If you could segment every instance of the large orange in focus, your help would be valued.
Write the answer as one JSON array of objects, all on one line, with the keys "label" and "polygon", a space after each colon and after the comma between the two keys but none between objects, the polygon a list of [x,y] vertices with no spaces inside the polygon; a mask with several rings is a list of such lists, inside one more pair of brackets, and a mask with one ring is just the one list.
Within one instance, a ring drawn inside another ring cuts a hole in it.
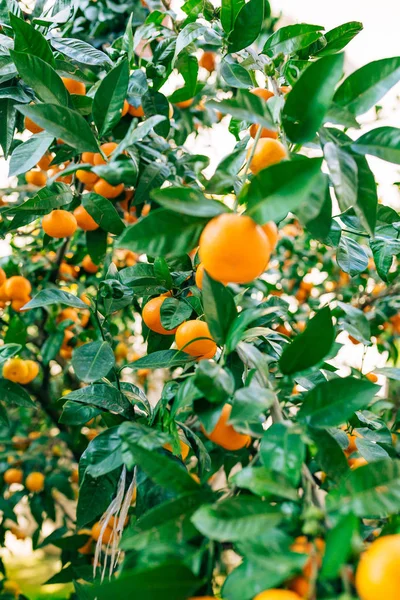
[{"label": "large orange in focus", "polygon": [[216,425],[212,432],[208,434],[202,426],[202,430],[205,436],[216,444],[228,450],[234,451],[249,445],[251,439],[249,435],[242,434],[236,431],[233,426],[227,423],[230,417],[232,406],[228,404],[225,404],[222,410],[222,412]]},{"label": "large orange in focus", "polygon": [[292,591],[288,590],[276,589],[272,589],[262,592],[256,596],[253,600],[302,600],[300,596],[296,593]]},{"label": "large orange in focus", "polygon": [[[176,330],[175,341],[179,350],[181,350],[192,356],[199,358],[211,358],[216,354],[217,346],[212,337],[206,322],[197,320],[190,320],[181,324]],[[206,339],[197,339],[199,338],[208,338]]]},{"label": "large orange in focus", "polygon": [[69,237],[74,234],[77,228],[77,222],[75,216],[67,211],[60,209],[58,210],[54,210],[42,218],[42,228],[47,235],[54,238],[60,238]]},{"label": "large orange in focus", "polygon": [[97,230],[99,226],[85,208],[81,205],[74,210],[74,215],[76,219],[78,225],[82,230],[87,231],[92,231]]},{"label": "large orange in focus", "polygon": [[120,184],[116,186],[111,185],[107,181],[103,179],[99,179],[94,185],[93,189],[97,193],[108,199],[112,199],[117,197],[123,192],[124,188],[124,184]]},{"label": "large orange in focus", "polygon": [[[281,142],[275,139],[266,138],[259,139],[252,159],[250,163],[250,169],[253,174],[256,174],[262,170],[272,165],[280,162],[288,157],[286,149]],[[249,147],[248,155],[249,157],[253,147]]]},{"label": "large orange in focus", "polygon": [[361,600],[399,600],[400,594],[400,534],[396,534],[382,537],[374,541],[361,557],[356,573],[355,583],[358,594]]},{"label": "large orange in focus", "polygon": [[86,93],[86,89],[85,84],[81,82],[74,79],[70,78],[63,77],[62,80],[65,86],[69,93],[77,95],[85,95]]},{"label": "large orange in focus", "polygon": [[161,322],[161,317],[160,313],[161,307],[166,298],[165,296],[160,296],[150,300],[144,307],[142,311],[142,318],[147,327],[151,330],[157,333],[164,335],[169,335],[174,334],[177,330],[177,328],[172,329],[168,330],[164,328]]},{"label": "large orange in focus", "polygon": [[[252,90],[251,89],[251,93],[267,101],[274,96],[273,92],[269,91],[268,89],[262,88],[256,88]],[[271,138],[276,139],[278,136],[277,132],[264,127],[263,126],[260,137],[263,138]],[[255,138],[259,127],[260,126],[256,124],[252,124],[250,128],[250,133],[251,137]]]},{"label": "large orange in focus", "polygon": [[228,213],[213,218],[206,226],[201,235],[199,249],[200,258],[205,269],[215,280],[227,283],[247,283],[260,276],[264,271],[269,261],[271,249],[268,239],[261,227],[248,216]]}]

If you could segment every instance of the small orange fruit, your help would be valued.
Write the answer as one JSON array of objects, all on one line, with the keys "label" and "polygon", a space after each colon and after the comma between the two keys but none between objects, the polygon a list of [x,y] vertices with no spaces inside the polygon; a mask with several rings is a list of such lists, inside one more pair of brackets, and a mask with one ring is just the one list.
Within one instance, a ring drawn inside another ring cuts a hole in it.
[{"label": "small orange fruit", "polygon": [[195,275],[195,282],[198,288],[201,289],[202,289],[203,278],[204,274],[204,265],[201,263],[200,263],[197,268]]},{"label": "small orange fruit", "polygon": [[43,131],[43,128],[42,128],[35,123],[30,118],[26,116],[24,120],[24,127],[32,133],[35,134],[39,133]]},{"label": "small orange fruit", "polygon": [[99,226],[85,208],[81,205],[74,210],[74,215],[77,222],[78,227],[79,227],[85,231],[92,231],[97,230]]},{"label": "small orange fruit", "polygon": [[370,381],[374,383],[376,383],[378,380],[378,376],[375,374],[371,372],[371,373],[366,374],[366,378]]},{"label": "small orange fruit", "polygon": [[66,210],[58,209],[44,216],[42,220],[42,228],[47,235],[54,238],[61,238],[73,236],[77,228],[77,222],[75,216]]},{"label": "small orange fruit", "polygon": [[355,584],[358,594],[361,600],[398,600],[399,596],[400,576],[399,568],[400,558],[400,534],[382,536],[375,540],[362,555],[356,571]]},{"label": "small orange fruit", "polygon": [[176,107],[181,108],[179,109],[184,109],[188,108],[193,104],[194,98],[190,98],[190,99],[174,103]]},{"label": "small orange fruit", "polygon": [[[62,322],[66,320],[70,320],[74,322],[72,323],[78,324],[80,323],[80,319],[78,314],[76,310],[74,308],[68,307],[64,309],[63,309],[57,319],[58,323]],[[68,326],[73,328],[73,325]]]},{"label": "small orange fruit", "polygon": [[39,365],[36,361],[30,360],[26,360],[25,363],[26,368],[27,366],[28,372],[26,376],[27,377],[21,377],[19,381],[20,384],[25,385],[29,383],[35,379],[39,373]]},{"label": "small orange fruit", "polygon": [[71,78],[62,77],[62,80],[65,86],[69,93],[77,95],[85,95],[86,93],[86,89],[85,84],[81,82]]},{"label": "small orange fruit", "polygon": [[190,320],[181,324],[176,330],[175,341],[179,350],[181,350],[192,356],[199,358],[211,358],[215,355],[217,348],[216,342],[212,339],[207,323],[197,320]]},{"label": "small orange fruit", "polygon": [[37,165],[38,168],[44,171],[48,170],[53,159],[53,155],[45,153],[43,156],[38,162]]},{"label": "small orange fruit", "polygon": [[129,110],[129,106],[130,106],[126,99],[124,101],[121,113],[121,117],[123,117],[127,114]]},{"label": "small orange fruit", "polygon": [[262,592],[256,596],[253,600],[303,600],[298,594],[294,592],[289,590],[279,589],[269,589],[269,590]]},{"label": "small orange fruit", "polygon": [[159,296],[152,299],[143,307],[142,314],[142,318],[147,327],[151,330],[157,333],[164,335],[170,335],[174,334],[177,330],[177,328],[172,329],[168,330],[164,328],[161,322],[161,315],[160,313],[161,307],[166,298],[165,296]]},{"label": "small orange fruit", "polygon": [[88,164],[95,165],[94,160],[94,158],[96,154],[92,152],[83,152],[81,156],[81,159],[82,163]]},{"label": "small orange fruit", "polygon": [[16,483],[21,484],[23,480],[23,471],[20,469],[14,468],[10,468],[5,471],[3,475],[4,482],[9,485],[12,484]]},{"label": "small orange fruit", "polygon": [[140,118],[144,116],[144,111],[142,106],[141,105],[137,107],[133,106],[134,105],[129,105],[128,111],[131,116]]},{"label": "small orange fruit", "polygon": [[[283,160],[288,158],[287,151],[281,142],[276,139],[263,137],[263,138],[259,139],[254,154],[250,163],[250,169],[253,174],[257,174],[262,170]],[[249,147],[248,156],[249,156],[253,148]]]},{"label": "small orange fruit", "polygon": [[112,199],[117,197],[123,192],[124,188],[124,184],[120,184],[116,186],[113,186],[103,179],[99,179],[94,185],[94,191],[98,194],[108,199]]},{"label": "small orange fruit", "polygon": [[94,263],[89,255],[86,255],[82,261],[82,266],[84,270],[88,273],[93,274],[97,273],[99,266]]},{"label": "small orange fruit", "polygon": [[25,178],[27,182],[28,183],[37,187],[42,187],[46,185],[47,179],[46,175],[44,172],[36,170],[31,170],[27,172],[26,171]]},{"label": "small orange fruit", "polygon": [[8,359],[5,363],[3,367],[2,373],[4,378],[9,380],[15,383],[19,383],[27,377],[29,372],[28,367],[25,361],[20,358],[14,357]]},{"label": "small orange fruit", "polygon": [[12,276],[5,282],[4,287],[4,292],[9,300],[20,299],[24,299],[29,296],[32,290],[32,287],[30,283],[25,277],[21,276]]},{"label": "small orange fruit", "polygon": [[[108,157],[114,152],[118,145],[117,143],[113,142],[109,142],[102,144],[100,147],[103,153],[107,157]],[[93,163],[97,166],[101,165],[106,164],[106,161],[100,153],[95,153],[93,159]]]},{"label": "small orange fruit", "polygon": [[[103,526],[100,522],[96,522],[93,526],[91,532],[92,538],[96,541],[98,541],[101,535],[101,531]],[[111,527],[107,526],[104,531],[102,537],[102,543],[107,544],[109,543],[112,538],[113,534],[113,531]]]},{"label": "small orange fruit", "polygon": [[76,176],[79,181],[86,184],[94,184],[99,178],[96,174],[82,169],[78,169],[76,172]]},{"label": "small orange fruit", "polygon": [[210,51],[204,51],[199,61],[199,66],[203,67],[204,68],[211,73],[215,70],[215,53]]},{"label": "small orange fruit", "polygon": [[[185,461],[190,451],[190,447],[184,442],[180,439],[179,441],[181,452],[181,456],[183,461]],[[173,452],[172,446],[170,443],[166,443],[163,447],[167,450],[171,452]]]},{"label": "small orange fruit", "polygon": [[223,407],[222,412],[214,429],[209,433],[206,432],[202,426],[202,430],[205,436],[216,444],[228,450],[233,451],[241,449],[250,444],[251,440],[249,435],[242,434],[236,431],[233,426],[227,423],[230,417],[232,406],[226,403]]},{"label": "small orange fruit", "polygon": [[27,489],[31,492],[41,492],[44,488],[45,477],[43,473],[39,472],[31,472],[27,477],[25,481],[25,485]]},{"label": "small orange fruit", "polygon": [[[256,88],[252,90],[251,89],[251,93],[267,101],[275,95],[272,92],[264,88]],[[263,126],[261,133],[261,138],[270,138],[277,139],[278,135],[277,132],[264,127]],[[259,127],[260,126],[254,123],[250,128],[250,133],[251,137],[255,138]]]},{"label": "small orange fruit", "polygon": [[199,253],[203,266],[212,278],[222,282],[243,283],[248,283],[262,274],[268,263],[271,250],[268,238],[260,226],[255,223],[250,217],[231,213],[225,213],[214,218],[207,224],[202,233],[200,239]]}]

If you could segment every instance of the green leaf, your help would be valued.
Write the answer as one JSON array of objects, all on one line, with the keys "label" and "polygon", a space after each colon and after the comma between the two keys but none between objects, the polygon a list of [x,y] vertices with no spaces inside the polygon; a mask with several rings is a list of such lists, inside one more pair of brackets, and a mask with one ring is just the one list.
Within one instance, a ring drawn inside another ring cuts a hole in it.
[{"label": "green leaf", "polygon": [[357,164],[354,158],[344,149],[333,142],[329,142],[324,145],[324,155],[328,165],[331,179],[340,208],[343,212],[355,206],[357,202],[358,192],[358,173]]},{"label": "green leaf", "polygon": [[345,107],[354,115],[360,115],[366,112],[376,104],[400,79],[400,57],[394,57],[374,61],[360,68],[347,77],[337,90],[334,97],[334,102],[339,105]]},{"label": "green leaf", "polygon": [[[349,467],[345,456],[337,438],[331,432],[336,434],[339,430],[310,429],[307,431],[315,444],[317,449],[316,462],[320,467],[333,481],[337,482],[344,474],[348,473]],[[344,442],[348,444],[348,439],[345,432],[339,431],[344,437]]]},{"label": "green leaf", "polygon": [[321,383],[316,386],[304,396],[304,400],[298,415],[299,421],[305,421],[310,427],[321,428],[338,426],[350,418],[356,411],[367,407],[379,389],[377,386],[367,380],[358,379],[351,377],[337,378]]},{"label": "green leaf", "polygon": [[400,129],[393,127],[379,127],[366,133],[356,140],[351,146],[352,150],[357,153],[362,155],[366,154],[378,157],[383,160],[397,164],[400,164]]},{"label": "green leaf", "polygon": [[268,38],[265,44],[262,52],[271,57],[276,56],[280,53],[288,55],[295,53],[304,48],[306,48],[318,40],[322,34],[323,27],[309,24],[296,24],[281,27]]},{"label": "green leaf", "polygon": [[353,276],[366,270],[368,266],[368,256],[363,246],[351,238],[347,236],[342,235],[339,244],[336,257],[338,264],[343,271]]},{"label": "green leaf", "polygon": [[263,388],[253,384],[253,385],[236,390],[234,394],[232,406],[232,411],[229,418],[229,423],[242,423],[246,421],[258,421],[260,414],[265,412],[273,403],[275,399],[275,395],[271,390]]},{"label": "green leaf", "polygon": [[343,478],[339,486],[330,492],[327,497],[327,507],[329,511],[338,511],[343,514],[353,512],[356,516],[364,518],[385,518],[400,511],[400,460],[385,459],[358,468],[349,472],[348,476]]},{"label": "green leaf", "polygon": [[27,53],[36,56],[55,68],[56,62],[48,42],[44,36],[28,22],[10,13],[10,23],[15,33],[14,40],[14,50],[20,53]]},{"label": "green leaf", "polygon": [[364,29],[362,23],[354,21],[355,22],[348,22],[333,29],[324,34],[324,37],[326,41],[326,45],[322,49],[318,51],[317,56],[320,57],[339,52],[360,32]]},{"label": "green leaf", "polygon": [[223,58],[220,65],[220,74],[224,79],[227,84],[232,87],[245,89],[249,89],[253,86],[253,82],[249,72],[239,63],[235,62],[235,60],[228,56]]},{"label": "green leaf", "polygon": [[0,88],[0,98],[6,98],[14,100],[18,102],[24,103],[28,103],[32,101],[32,95],[28,95],[23,89],[22,87],[10,86],[11,87]]},{"label": "green leaf", "polygon": [[161,323],[164,328],[168,330],[174,329],[182,323],[190,318],[193,309],[190,305],[183,301],[181,301],[176,298],[166,298],[162,304],[160,311]]},{"label": "green leaf", "polygon": [[239,541],[257,536],[260,532],[276,526],[283,519],[278,510],[267,503],[253,496],[241,496],[227,499],[212,505],[204,505],[197,510],[192,518],[193,523],[200,532],[208,538],[222,542],[226,542]]},{"label": "green leaf", "polygon": [[262,25],[264,18],[264,0],[250,0],[242,6],[238,13],[234,22],[233,28],[229,35],[228,44],[228,49],[229,53],[237,52],[251,45],[257,38],[261,31]]},{"label": "green leaf", "polygon": [[73,147],[79,152],[89,151],[90,152],[99,152],[98,144],[88,123],[79,113],[64,106],[59,106],[55,104],[41,104],[39,105],[18,105],[18,110],[24,115],[29,117],[37,124],[55,137],[60,138],[67,144]]},{"label": "green leaf", "polygon": [[394,257],[400,255],[400,240],[376,237],[375,239],[369,241],[378,274],[382,280],[388,283],[395,277],[395,273],[389,273],[393,263]]},{"label": "green leaf", "polygon": [[0,347],[0,362],[2,362],[13,356],[14,356],[20,352],[22,348],[22,345],[17,343],[7,343]]},{"label": "green leaf", "polygon": [[82,204],[98,225],[105,231],[118,235],[124,231],[125,226],[113,204],[109,200],[98,194],[92,192],[87,194],[82,194]]},{"label": "green leaf", "polygon": [[268,104],[266,101],[247,90],[241,89],[237,93],[234,99],[223,100],[218,102],[214,100],[207,102],[207,106],[216,110],[224,114],[228,114],[235,118],[253,123],[257,123],[271,130],[276,131],[276,126]]},{"label": "green leaf", "polygon": [[200,23],[194,22],[187,25],[180,31],[178,36],[176,40],[176,46],[173,61],[174,62],[180,53],[190,44],[194,41],[199,39],[204,33],[207,29],[207,27]]},{"label": "green leaf", "polygon": [[114,600],[126,600],[127,593],[139,597],[146,598],[146,600],[164,600],[168,598],[175,600],[185,600],[194,594],[201,584],[201,583],[186,565],[176,562],[169,561],[156,566],[152,565],[146,568],[142,567],[134,570],[126,570],[117,578],[108,583],[96,587],[91,590],[91,598],[97,598],[97,600],[109,600],[111,597]]},{"label": "green leaf", "polygon": [[161,115],[157,115],[147,119],[141,123],[136,126],[132,120],[133,129],[129,129],[126,136],[119,145],[116,152],[121,153],[126,149],[130,147],[135,143],[143,139],[154,129],[156,125],[165,120],[165,116]]},{"label": "green leaf", "polygon": [[44,103],[59,105],[64,107],[69,104],[69,94],[61,78],[53,68],[46,62],[40,58],[33,55],[12,51],[10,52],[18,72],[26,84],[34,90],[37,97]]},{"label": "green leaf", "polygon": [[231,291],[221,283],[216,281],[210,277],[206,271],[204,271],[202,289],[202,295],[205,319],[208,325],[212,337],[219,346],[224,344],[231,326],[237,315],[237,311]]},{"label": "green leaf", "polygon": [[321,175],[322,158],[313,158],[280,163],[263,170],[256,175],[245,190],[243,196],[247,203],[247,214],[253,218],[258,224],[263,224],[271,220],[278,221],[285,217],[288,212],[296,212],[296,208],[305,202],[312,191]]},{"label": "green leaf", "polygon": [[261,442],[260,449],[261,461],[266,468],[276,473],[284,476],[291,485],[297,486],[301,477],[301,470],[305,457],[305,445],[301,438],[300,434],[291,427],[283,423],[275,423],[264,432]]},{"label": "green leaf", "polygon": [[80,484],[77,508],[77,527],[81,528],[91,522],[97,517],[101,515],[108,507],[112,500],[116,490],[119,476],[119,472],[113,472],[97,478],[93,478],[87,473]]},{"label": "green leaf", "polygon": [[84,425],[93,418],[95,418],[102,413],[100,409],[86,405],[81,405],[71,401],[67,401],[63,406],[63,410],[61,415],[59,421],[68,425],[78,426],[82,426]]},{"label": "green leaf", "polygon": [[21,407],[31,407],[35,405],[27,391],[21,386],[9,380],[0,378],[0,395],[1,399],[5,402],[7,406],[13,405]]},{"label": "green leaf", "polygon": [[176,350],[163,350],[154,352],[149,355],[136,360],[128,365],[125,365],[133,369],[150,368],[150,369],[167,368],[171,368],[184,365],[186,363],[195,361],[195,358],[187,354],[187,353]]},{"label": "green leaf", "polygon": [[62,398],[62,399],[94,406],[98,408],[122,415],[129,418],[132,417],[133,410],[131,405],[122,393],[118,389],[106,384],[95,384],[71,392]]},{"label": "green leaf", "polygon": [[94,342],[88,343],[78,347],[74,350],[72,360],[72,365],[77,376],[80,380],[89,383],[96,381],[107,375],[113,367],[115,363],[115,358],[111,347],[107,342],[99,340]]},{"label": "green leaf", "polygon": [[339,575],[341,567],[346,564],[352,552],[353,539],[359,528],[359,521],[354,515],[350,513],[339,520],[337,524],[329,531],[326,540],[326,546],[323,559],[321,574],[322,578],[332,579]]},{"label": "green leaf", "polygon": [[325,115],[333,98],[335,87],[342,75],[344,57],[342,53],[322,58],[308,66],[287,96],[282,115],[282,121],[286,132],[290,140],[295,143],[304,143],[312,140],[320,127],[323,123]]},{"label": "green leaf", "polygon": [[150,192],[155,188],[161,187],[162,184],[167,180],[170,173],[169,167],[164,164],[155,162],[147,165],[141,175],[135,191],[135,204],[139,204],[142,202],[148,202],[150,199]]},{"label": "green leaf", "polygon": [[16,122],[16,111],[15,102],[8,98],[0,98],[0,145],[7,160],[13,139]]},{"label": "green leaf", "polygon": [[332,317],[330,309],[327,305],[319,311],[308,323],[304,332],[297,336],[290,344],[286,345],[279,361],[279,365],[283,374],[290,374],[307,369],[321,362],[331,349],[335,336],[335,330],[332,321]]},{"label": "green leaf", "polygon": [[156,483],[161,486],[176,493],[180,493],[198,490],[198,485],[190,475],[183,464],[172,457],[153,450],[149,450],[129,440],[126,440],[133,457],[134,463],[139,465],[142,470]]},{"label": "green leaf", "polygon": [[48,306],[56,304],[64,304],[68,306],[87,310],[87,305],[77,297],[70,293],[56,288],[49,288],[51,289],[42,290],[34,296],[34,298],[24,306],[24,310],[30,310],[36,308]]},{"label": "green leaf", "polygon": [[[155,127],[155,133],[163,137],[167,137],[170,130],[170,123],[169,119],[170,105],[165,95],[157,91],[150,89],[142,96],[142,105],[146,118],[151,118],[152,116],[163,115],[166,119]],[[191,94],[193,96],[195,92]]]},{"label": "green leaf", "polygon": [[123,60],[118,64],[104,77],[99,86],[94,97],[93,104],[93,118],[101,137],[112,129],[117,124],[120,119],[124,101],[127,94],[129,75],[128,60]]},{"label": "green leaf", "polygon": [[234,26],[235,21],[238,14],[245,3],[245,0],[222,0],[221,7],[221,23],[223,28],[225,32],[229,34],[232,30]]},{"label": "green leaf", "polygon": [[139,253],[144,253],[155,256],[179,256],[193,249],[197,244],[201,233],[206,223],[206,219],[185,215],[177,214],[166,209],[160,209],[151,212],[150,214],[133,225],[125,229],[117,243],[117,247],[132,250]]},{"label": "green leaf", "polygon": [[294,501],[298,500],[298,493],[296,489],[290,485],[284,476],[265,467],[261,466],[252,467],[248,466],[240,470],[232,479],[236,486],[247,489],[259,496],[268,497],[276,497],[285,498]]},{"label": "green leaf", "polygon": [[208,361],[204,360],[200,362],[194,377],[194,383],[198,390],[200,390],[209,403],[220,404],[225,403],[233,393],[235,384],[232,374],[213,361]]},{"label": "green leaf", "polygon": [[137,184],[138,172],[137,164],[133,161],[129,160],[112,160],[106,164],[95,166],[90,170],[100,177],[104,179],[113,186],[119,185],[122,181],[127,186],[134,186]]},{"label": "green leaf", "polygon": [[121,447],[122,447],[122,441],[120,436],[118,427],[111,427],[103,431],[90,442],[82,457],[86,464],[85,475],[87,474],[94,478],[101,477],[121,467],[123,463]]},{"label": "green leaf", "polygon": [[31,136],[28,140],[17,146],[13,152],[10,161],[9,176],[15,176],[26,172],[36,165],[48,149],[54,138],[45,132],[43,132],[36,135]]},{"label": "green leaf", "polygon": [[69,58],[82,64],[94,66],[106,66],[112,64],[111,59],[106,54],[87,43],[81,40],[73,38],[64,38],[52,38],[51,43],[54,48]]},{"label": "green leaf", "polygon": [[184,187],[178,187],[172,186],[170,187],[153,190],[150,195],[158,203],[166,209],[181,214],[200,217],[211,218],[230,210],[221,202],[212,199],[206,198],[200,190],[194,188]]}]

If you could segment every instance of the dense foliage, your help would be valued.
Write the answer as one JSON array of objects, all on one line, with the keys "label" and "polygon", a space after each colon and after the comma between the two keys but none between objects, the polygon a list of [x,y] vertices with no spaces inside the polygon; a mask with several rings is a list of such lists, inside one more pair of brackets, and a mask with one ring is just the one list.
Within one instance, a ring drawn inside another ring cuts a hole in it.
[{"label": "dense foliage", "polygon": [[[397,381],[398,337],[400,330],[399,213],[378,201],[377,186],[366,155],[400,165],[400,129],[378,125],[361,135],[359,117],[371,110],[400,78],[400,58],[385,58],[344,76],[344,48],[363,27],[354,21],[331,30],[307,24],[278,27],[265,0],[223,0],[220,8],[206,1],[187,0],[178,19],[168,4],[82,0],[74,6],[59,0],[49,9],[38,1],[32,14],[23,13],[14,0],[8,0],[0,10],[0,145],[9,164],[9,188],[2,191],[0,233],[11,249],[0,266],[1,395],[0,400],[1,543],[9,531],[23,539],[18,507],[27,502],[34,522],[33,548],[56,546],[61,550],[62,568],[48,583],[74,582],[75,598],[126,598],[127,593],[150,600],[184,600],[195,596],[239,600],[352,599],[395,600],[398,588],[400,485]],[[229,129],[235,148],[210,172],[210,156],[189,153],[187,140],[217,123]],[[387,354],[390,366],[367,373],[363,365],[369,348]],[[338,354],[353,343],[359,367],[339,368]],[[3,597],[24,597],[5,571],[0,590]],[[43,536],[43,522],[54,521],[52,534]],[[378,577],[373,577],[378,561],[385,562]]]}]

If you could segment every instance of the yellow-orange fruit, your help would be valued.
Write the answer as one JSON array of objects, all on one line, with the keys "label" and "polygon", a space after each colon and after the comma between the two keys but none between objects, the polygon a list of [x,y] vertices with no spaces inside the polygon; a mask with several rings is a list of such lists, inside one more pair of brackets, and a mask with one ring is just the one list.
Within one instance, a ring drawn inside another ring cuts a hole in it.
[{"label": "yellow-orange fruit", "polygon": [[25,487],[31,492],[41,492],[44,488],[45,477],[43,473],[39,472],[31,472],[27,477],[25,481]]},{"label": "yellow-orange fruit", "polygon": [[5,363],[3,367],[2,373],[4,378],[9,380],[15,383],[20,383],[20,381],[25,379],[28,375],[29,371],[25,361],[20,358],[14,357],[8,359]]},{"label": "yellow-orange fruit", "polygon": [[[109,142],[102,144],[100,147],[103,153],[106,157],[108,157],[114,152],[118,145],[117,143],[113,142]],[[100,153],[95,153],[93,159],[93,163],[97,166],[101,165],[106,164],[106,161]]]},{"label": "yellow-orange fruit", "polygon": [[[180,447],[181,451],[181,455],[183,462],[187,457],[190,451],[190,447],[184,442],[181,440],[179,440]],[[167,450],[171,452],[173,452],[172,446],[170,443],[166,443],[163,447]]]},{"label": "yellow-orange fruit", "polygon": [[89,171],[86,171],[82,169],[77,169],[76,174],[77,179],[83,183],[88,184],[94,184],[99,178],[96,174]]},{"label": "yellow-orange fruit", "polygon": [[83,152],[81,156],[81,159],[82,163],[88,164],[95,165],[94,161],[95,155],[95,153],[91,152]]},{"label": "yellow-orange fruit", "polygon": [[43,171],[29,170],[25,175],[26,182],[37,187],[42,187],[46,185],[47,179],[46,175]]},{"label": "yellow-orange fruit", "polygon": [[62,77],[62,80],[65,86],[69,93],[77,95],[85,95],[86,93],[86,89],[85,84],[81,82],[71,78]]},{"label": "yellow-orange fruit", "polygon": [[165,296],[160,296],[150,300],[143,308],[142,313],[142,318],[147,327],[151,330],[157,333],[164,335],[170,335],[174,334],[177,330],[177,328],[172,329],[168,330],[164,328],[161,322],[161,315],[160,313],[161,307],[166,298]]},{"label": "yellow-orange fruit", "polygon": [[400,534],[394,534],[381,537],[375,540],[370,546],[362,555],[356,572],[355,583],[358,594],[361,600],[398,600],[399,596],[400,582],[400,572],[399,568],[400,560]]},{"label": "yellow-orange fruit", "polygon": [[262,592],[256,596],[253,600],[303,600],[298,594],[294,592],[289,590],[279,589],[269,589],[269,590]]},{"label": "yellow-orange fruit", "polygon": [[113,186],[103,179],[99,179],[94,185],[93,189],[97,193],[108,199],[112,199],[117,197],[123,192],[124,188],[124,184],[120,184],[116,186]]},{"label": "yellow-orange fruit", "polygon": [[[99,523],[101,522],[96,522],[93,526],[91,532],[92,538],[96,541],[98,541],[100,537],[102,528],[102,524]],[[112,538],[113,534],[113,531],[111,527],[107,526],[104,531],[102,537],[102,543],[107,544],[109,543]]]},{"label": "yellow-orange fruit", "polygon": [[204,274],[204,265],[201,263],[200,263],[197,268],[195,275],[195,282],[198,288],[201,289],[202,289],[203,278]]},{"label": "yellow-orange fruit", "polygon": [[77,222],[78,226],[85,231],[92,231],[97,230],[99,226],[85,208],[81,205],[74,210],[74,215]]},{"label": "yellow-orange fruit", "polygon": [[129,106],[130,106],[126,99],[124,101],[121,113],[121,117],[125,116],[127,114],[129,110]]},{"label": "yellow-orange fruit", "polygon": [[242,434],[236,431],[233,426],[227,423],[230,417],[232,408],[230,404],[225,404],[222,410],[222,412],[216,425],[212,431],[208,433],[202,428],[204,435],[216,444],[228,450],[233,451],[238,450],[250,444],[251,440],[249,435]]},{"label": "yellow-orange fruit", "polygon": [[54,238],[61,238],[73,236],[77,228],[77,222],[75,216],[67,211],[65,210],[59,209],[53,211],[42,218],[42,228],[47,235]]},{"label": "yellow-orange fruit", "polygon": [[[251,93],[267,101],[275,95],[272,92],[264,88],[256,88],[252,90],[251,89]],[[277,132],[264,127],[263,126],[260,137],[263,138],[271,138],[276,139],[278,136]],[[250,133],[251,137],[255,138],[259,127],[260,126],[254,123],[250,128]]]},{"label": "yellow-orange fruit", "polygon": [[144,116],[144,111],[142,106],[141,105],[137,107],[133,106],[134,105],[129,105],[128,111],[131,116],[140,118]]},{"label": "yellow-orange fruit", "polygon": [[82,262],[82,266],[83,268],[87,273],[94,274],[98,271],[99,267],[99,266],[94,263],[89,255],[86,255],[83,260]]},{"label": "yellow-orange fruit", "polygon": [[222,282],[247,283],[260,276],[264,271],[269,261],[271,250],[268,238],[260,226],[255,223],[250,217],[231,213],[225,213],[212,219],[205,227],[200,238],[199,252],[201,261],[205,269],[212,278]]},{"label": "yellow-orange fruit", "polygon": [[[270,166],[278,163],[287,158],[288,158],[287,151],[281,142],[275,139],[265,137],[258,140],[256,148],[250,163],[250,169],[253,174],[257,174],[262,170]],[[247,153],[249,157],[252,150],[252,146]]]},{"label": "yellow-orange fruit", "polygon": [[25,362],[25,366],[27,367],[28,371],[27,375],[25,377],[21,377],[19,381],[20,384],[25,385],[29,383],[35,379],[39,373],[39,364],[35,361],[31,360],[27,360],[23,362]]},{"label": "yellow-orange fruit", "polygon": [[193,104],[194,98],[190,98],[190,99],[174,103],[176,107],[181,108],[179,109],[184,109],[188,108]]},{"label": "yellow-orange fruit", "polygon": [[53,157],[51,154],[44,154],[40,160],[38,161],[37,166],[40,170],[46,171],[48,170],[52,161]]},{"label": "yellow-orange fruit", "polygon": [[215,59],[215,53],[210,51],[205,51],[199,60],[199,65],[209,71],[210,73],[214,71],[216,62]]},{"label": "yellow-orange fruit", "polygon": [[183,323],[177,328],[175,336],[175,341],[179,350],[181,350],[192,356],[199,358],[211,358],[215,355],[217,348],[215,341],[213,340],[207,324],[203,321],[195,320],[190,320]]},{"label": "yellow-orange fruit", "polygon": [[22,483],[23,479],[23,471],[20,469],[14,468],[10,468],[5,471],[3,475],[4,482],[9,485],[11,484],[18,483],[18,484]]},{"label": "yellow-orange fruit", "polygon": [[25,277],[21,276],[12,276],[5,282],[3,292],[7,296],[9,300],[13,300],[17,299],[22,300],[29,296],[32,290],[32,287],[30,283]]},{"label": "yellow-orange fruit", "polygon": [[271,252],[273,251],[276,246],[279,237],[279,233],[277,225],[272,221],[269,222],[261,226],[262,229],[266,235],[268,239],[270,246]]},{"label": "yellow-orange fruit", "polygon": [[43,128],[42,128],[35,123],[30,118],[26,116],[24,120],[24,123],[25,129],[29,130],[31,133],[35,134],[39,133],[43,131]]}]

